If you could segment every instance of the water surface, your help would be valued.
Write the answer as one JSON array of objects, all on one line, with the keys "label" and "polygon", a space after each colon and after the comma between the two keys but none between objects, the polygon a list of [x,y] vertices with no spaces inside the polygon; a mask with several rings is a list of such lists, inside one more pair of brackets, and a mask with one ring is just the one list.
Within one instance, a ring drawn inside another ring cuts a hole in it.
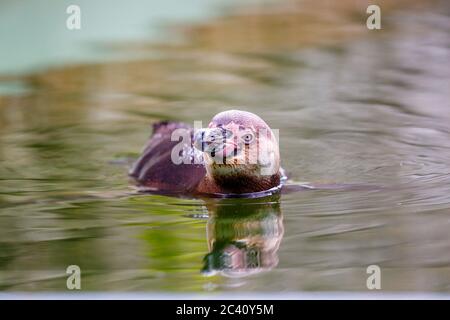
[{"label": "water surface", "polygon": [[[4,77],[0,84],[0,289],[8,291],[66,291],[66,267],[73,264],[81,266],[83,291],[197,292],[366,291],[367,265],[381,266],[383,291],[409,291],[450,292],[450,67],[450,7],[443,1],[420,9],[410,8],[388,11],[381,32],[365,29],[365,12],[343,4],[332,18],[314,6],[294,9],[286,6],[265,13],[262,7],[242,9],[183,29],[183,42],[175,44],[138,42],[112,48],[120,54],[139,53],[140,59],[59,67],[23,76]],[[208,200],[137,194],[128,184],[127,170],[149,136],[151,123],[163,119],[207,122],[214,114],[232,106],[240,106],[263,117],[272,127],[279,129],[282,164],[294,182],[362,185],[351,190],[312,190],[261,199]],[[366,185],[381,186],[373,190]]]}]

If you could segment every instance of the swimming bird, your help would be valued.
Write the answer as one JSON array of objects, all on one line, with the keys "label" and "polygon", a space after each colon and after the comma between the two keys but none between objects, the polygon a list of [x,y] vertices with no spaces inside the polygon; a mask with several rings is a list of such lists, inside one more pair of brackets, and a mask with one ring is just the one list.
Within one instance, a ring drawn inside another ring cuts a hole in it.
[{"label": "swimming bird", "polygon": [[178,122],[160,122],[153,125],[153,133],[146,145],[141,155],[134,164],[129,173],[138,187],[144,190],[166,193],[206,194],[212,195],[244,197],[276,192],[280,189],[283,178],[283,172],[280,166],[280,157],[278,141],[274,133],[267,123],[258,116],[250,112],[238,110],[228,110],[217,114],[212,119],[207,128],[196,129],[186,124]]}]

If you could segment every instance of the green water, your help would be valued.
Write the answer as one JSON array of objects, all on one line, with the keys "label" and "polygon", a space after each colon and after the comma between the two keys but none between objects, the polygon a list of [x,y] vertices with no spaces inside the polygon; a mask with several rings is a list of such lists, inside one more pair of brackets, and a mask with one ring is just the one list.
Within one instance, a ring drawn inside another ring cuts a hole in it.
[{"label": "green water", "polygon": [[[366,30],[363,16],[345,15],[342,21],[345,35],[361,24],[360,32],[348,38],[315,24],[328,40],[316,44],[297,37],[306,31],[294,21],[280,17],[290,34],[276,34],[277,26],[270,16],[261,14],[255,24],[247,25],[249,19],[211,17],[211,26],[188,31],[184,42],[176,46],[126,45],[112,48],[120,54],[139,53],[139,59],[78,65],[3,79],[0,83],[0,287],[4,291],[66,291],[66,268],[70,265],[81,266],[83,291],[213,292],[366,291],[367,266],[374,264],[381,267],[383,291],[450,292],[450,68],[450,9],[444,2],[418,11],[406,9],[391,13],[380,32]],[[163,119],[207,123],[215,113],[235,105],[262,116],[273,128],[279,129],[282,165],[294,181],[378,186],[382,189],[312,190],[255,200],[208,200],[137,194],[128,182],[127,171],[149,137],[151,123]]]}]

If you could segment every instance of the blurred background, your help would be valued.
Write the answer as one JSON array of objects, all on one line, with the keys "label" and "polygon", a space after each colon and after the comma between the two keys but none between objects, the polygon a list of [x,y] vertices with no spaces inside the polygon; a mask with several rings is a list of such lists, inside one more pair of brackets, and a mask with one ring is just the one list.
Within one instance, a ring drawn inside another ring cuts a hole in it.
[{"label": "blurred background", "polygon": [[[120,291],[221,293],[226,292],[368,292],[366,267],[374,264],[380,266],[382,292],[450,292],[450,3],[446,1],[279,0],[105,1],[1,0],[0,5],[0,291],[66,291],[66,266],[77,265],[82,269],[82,291]],[[131,187],[126,173],[151,133],[151,124],[159,120],[202,121],[206,125],[215,113],[237,106],[260,115],[275,129],[279,129],[282,163],[293,182],[359,185],[351,190],[312,190],[260,200],[206,200],[137,194]],[[381,7],[381,30],[368,30],[366,8],[372,3]],[[66,8],[73,3],[81,8],[81,30],[68,30]]]}]

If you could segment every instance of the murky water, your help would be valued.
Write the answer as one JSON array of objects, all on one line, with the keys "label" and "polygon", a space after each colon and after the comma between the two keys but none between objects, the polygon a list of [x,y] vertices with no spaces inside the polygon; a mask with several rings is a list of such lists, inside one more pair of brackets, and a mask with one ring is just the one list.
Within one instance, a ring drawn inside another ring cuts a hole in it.
[{"label": "murky water", "polygon": [[[11,291],[66,291],[67,265],[81,266],[83,290],[102,291],[199,292],[366,291],[367,267],[375,263],[382,269],[382,290],[450,292],[450,6],[444,1],[418,9],[403,8],[386,14],[382,31],[366,30],[364,9],[356,16],[354,7],[333,8],[332,18],[312,5],[301,10],[282,6],[277,10],[248,9],[184,29],[185,41],[174,45],[129,44],[113,48],[119,52],[137,52],[146,59],[67,67],[21,77],[2,77],[0,89],[0,289]],[[272,127],[280,129],[281,161],[294,183],[303,181],[319,184],[354,184],[362,187],[349,190],[310,190],[261,199],[206,200],[137,194],[128,184],[127,171],[149,136],[151,123],[161,119],[208,122],[214,114],[230,106],[240,106],[263,117]],[[308,8],[317,14],[301,20]],[[363,188],[372,184],[381,188]]]}]

